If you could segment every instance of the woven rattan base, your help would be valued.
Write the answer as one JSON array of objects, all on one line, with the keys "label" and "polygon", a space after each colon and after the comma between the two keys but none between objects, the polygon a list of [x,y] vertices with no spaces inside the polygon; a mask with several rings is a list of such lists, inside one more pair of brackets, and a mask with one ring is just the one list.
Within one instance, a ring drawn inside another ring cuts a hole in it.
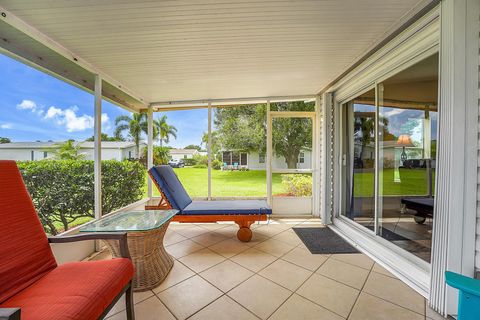
[{"label": "woven rattan base", "polygon": [[[163,244],[163,238],[170,222],[166,222],[161,228],[146,231],[130,232],[127,235],[129,251],[135,268],[135,275],[133,279],[133,291],[144,291],[152,289],[161,284],[170,271],[173,266],[174,260],[166,251]],[[104,241],[111,252],[113,257],[120,257],[119,250],[118,241],[108,240]]]}]

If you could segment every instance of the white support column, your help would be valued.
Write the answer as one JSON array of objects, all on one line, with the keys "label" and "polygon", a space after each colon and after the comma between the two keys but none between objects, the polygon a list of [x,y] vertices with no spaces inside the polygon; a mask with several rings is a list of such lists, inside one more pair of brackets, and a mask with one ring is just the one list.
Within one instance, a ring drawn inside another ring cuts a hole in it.
[{"label": "white support column", "polygon": [[[151,105],[148,107],[147,122],[147,133],[148,137],[147,144],[148,142],[147,151],[147,165],[148,169],[149,169],[153,167],[153,108]],[[150,199],[153,195],[152,181],[150,177],[148,177],[147,184],[148,182],[147,191],[148,196]]]},{"label": "white support column", "polygon": [[312,214],[316,217],[320,217],[321,201],[321,158],[320,156],[321,152],[321,145],[322,141],[321,132],[321,119],[322,111],[321,113],[322,106],[321,101],[321,97],[317,96],[315,100],[315,117],[312,124],[313,128],[312,147],[312,158],[313,156],[312,167],[313,171],[312,176]]},{"label": "white support column", "polygon": [[438,137],[436,175],[435,202],[435,215],[433,221],[431,276],[431,283],[429,305],[441,314],[455,315],[457,310],[457,297],[458,291],[445,284],[445,271],[451,271],[474,277],[475,229],[477,205],[478,145],[478,21],[480,14],[480,2],[476,0],[442,0],[441,7],[440,72]]},{"label": "white support column", "polygon": [[96,220],[102,218],[102,194],[101,161],[101,134],[102,130],[101,125],[102,103],[102,78],[99,74],[95,75],[94,100],[94,212]]},{"label": "white support column", "polygon": [[211,171],[212,157],[211,153],[212,135],[212,112],[211,103],[209,103],[208,106],[208,143],[207,147],[208,161],[208,200],[211,200],[211,191],[212,187],[211,180]]},{"label": "white support column", "polygon": [[270,99],[267,102],[266,118],[267,118],[267,135],[266,158],[266,176],[267,182],[266,180],[267,188],[267,201],[270,206],[272,206],[272,151],[273,147],[272,136],[272,120],[270,114]]},{"label": "white support column", "polygon": [[321,161],[320,163],[322,172],[321,177],[321,195],[320,204],[321,202],[320,217],[323,224],[332,224],[332,219],[331,214],[332,204],[331,199],[333,190],[332,189],[332,182],[331,178],[333,165],[332,152],[333,145],[331,144],[333,132],[331,125],[331,121],[332,113],[331,115],[332,99],[332,93],[324,93],[322,97],[322,110],[321,144],[322,149],[321,152]]}]

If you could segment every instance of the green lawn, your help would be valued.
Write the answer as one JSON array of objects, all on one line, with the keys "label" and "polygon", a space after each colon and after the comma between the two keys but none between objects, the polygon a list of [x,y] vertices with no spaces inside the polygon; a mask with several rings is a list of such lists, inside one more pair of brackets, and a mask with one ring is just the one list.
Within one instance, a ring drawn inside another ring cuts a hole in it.
[{"label": "green lawn", "polygon": [[[262,170],[240,171],[230,171],[212,170],[212,196],[223,197],[243,196],[266,197],[266,172]],[[401,176],[401,182],[395,180],[395,174],[394,169],[385,169],[383,172],[383,195],[427,195],[426,171],[419,169],[402,169]],[[185,168],[175,168],[174,170],[188,193],[192,197],[207,197],[207,168],[199,168],[187,167]],[[356,197],[362,196],[369,197],[373,196],[374,188],[374,176],[373,172],[367,172],[365,173],[355,173],[355,179],[354,192]],[[281,174],[273,174],[273,194],[285,194],[286,190],[282,183]],[[154,189],[154,195],[159,196],[158,190]],[[145,185],[144,194],[146,198],[146,186]]]},{"label": "green lawn", "polygon": [[[381,173],[380,181],[381,194],[390,196],[397,195],[425,195],[428,193],[427,174],[426,169],[401,169],[395,173],[395,169],[384,169]],[[366,172],[364,173],[355,173],[354,180],[354,193],[356,197],[372,197],[374,193],[374,172]],[[432,175],[433,182],[435,178],[435,173],[433,170]]]},{"label": "green lawn", "polygon": [[[216,197],[243,196],[266,197],[266,172],[262,170],[240,171],[230,171],[212,170],[212,196]],[[187,167],[185,168],[175,168],[174,170],[188,193],[192,197],[206,197],[208,190],[207,176],[208,172],[206,168],[199,168]],[[287,193],[281,182],[281,174],[273,174],[273,194]],[[157,196],[159,195],[158,191],[154,187],[154,195]],[[146,195],[146,186],[145,188],[145,197]]]}]

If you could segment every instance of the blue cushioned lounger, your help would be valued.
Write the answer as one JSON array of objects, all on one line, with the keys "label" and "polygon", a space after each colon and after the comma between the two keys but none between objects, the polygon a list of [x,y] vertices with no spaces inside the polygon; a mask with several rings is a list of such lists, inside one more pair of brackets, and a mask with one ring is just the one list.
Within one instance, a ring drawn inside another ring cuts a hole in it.
[{"label": "blue cushioned lounger", "polygon": [[265,200],[229,200],[207,201],[192,201],[188,194],[171,167],[167,165],[154,166],[149,170],[149,174],[161,193],[162,199],[158,205],[153,206],[149,205],[147,209],[175,208],[181,212],[174,217],[173,221],[188,222],[203,222],[234,221],[239,225],[240,229],[237,234],[238,238],[242,241],[250,241],[252,234],[249,226],[256,221],[267,220],[267,216],[273,212]]}]

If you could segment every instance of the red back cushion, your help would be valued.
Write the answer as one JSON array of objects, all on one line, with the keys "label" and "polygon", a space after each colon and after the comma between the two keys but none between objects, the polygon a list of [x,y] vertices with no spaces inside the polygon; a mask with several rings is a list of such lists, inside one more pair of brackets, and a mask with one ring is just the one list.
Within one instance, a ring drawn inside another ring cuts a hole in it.
[{"label": "red back cushion", "polygon": [[19,171],[15,162],[0,160],[0,287],[0,304],[36,281],[57,266],[45,233]]}]

